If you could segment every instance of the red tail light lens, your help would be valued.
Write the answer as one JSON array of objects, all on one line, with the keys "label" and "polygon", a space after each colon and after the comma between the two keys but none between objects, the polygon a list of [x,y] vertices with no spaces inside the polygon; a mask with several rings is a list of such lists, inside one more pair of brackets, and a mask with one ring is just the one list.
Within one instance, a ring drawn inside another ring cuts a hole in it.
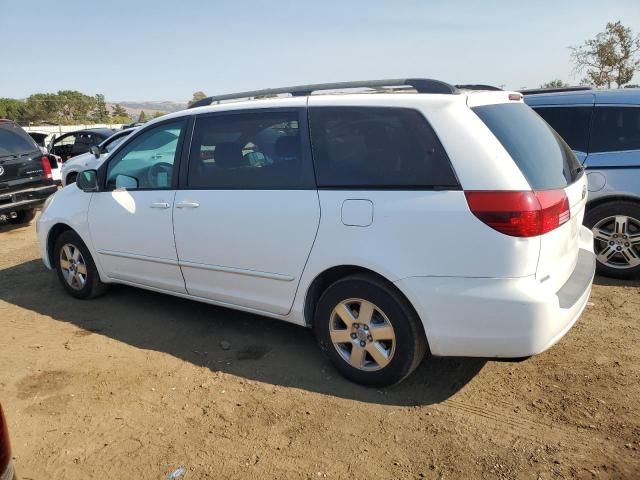
[{"label": "red tail light lens", "polygon": [[570,211],[568,199],[563,189],[537,192],[529,191],[469,191],[465,193],[470,209],[475,216],[488,226],[506,235],[517,237],[531,237],[541,235],[553,230],[568,221],[570,217]]},{"label": "red tail light lens", "polygon": [[52,179],[52,171],[49,159],[47,156],[42,156],[41,160],[44,173],[44,174],[47,179]]},{"label": "red tail light lens", "polygon": [[8,430],[5,418],[1,406],[0,407],[0,477],[4,473],[8,466],[11,459],[11,451],[8,434]]}]

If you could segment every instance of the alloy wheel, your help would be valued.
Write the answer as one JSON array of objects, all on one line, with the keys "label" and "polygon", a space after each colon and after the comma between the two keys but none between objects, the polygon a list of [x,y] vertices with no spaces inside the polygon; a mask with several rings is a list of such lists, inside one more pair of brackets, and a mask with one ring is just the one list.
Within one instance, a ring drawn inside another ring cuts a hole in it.
[{"label": "alloy wheel", "polygon": [[599,261],[606,266],[617,269],[624,269],[633,268],[640,265],[640,221],[632,217],[623,215],[616,215],[603,218],[595,224],[592,230],[595,242],[595,252]]},{"label": "alloy wheel", "polygon": [[371,302],[357,297],[340,302],[333,310],[330,317],[329,331],[331,340],[339,355],[351,366],[360,370],[369,371],[380,370],[389,364],[395,352],[396,340],[395,333],[390,321],[381,309]]},{"label": "alloy wheel", "polygon": [[75,290],[80,290],[85,286],[87,279],[87,266],[79,248],[73,244],[67,243],[62,248],[60,251],[60,267],[64,278],[68,285]]}]

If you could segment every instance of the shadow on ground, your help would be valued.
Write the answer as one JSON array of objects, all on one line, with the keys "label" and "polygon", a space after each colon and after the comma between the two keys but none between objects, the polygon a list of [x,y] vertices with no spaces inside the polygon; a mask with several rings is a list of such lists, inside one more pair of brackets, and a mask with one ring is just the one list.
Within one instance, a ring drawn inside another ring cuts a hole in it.
[{"label": "shadow on ground", "polygon": [[606,277],[600,276],[596,276],[594,279],[594,284],[602,286],[611,286],[634,287],[640,287],[640,278],[625,280]]},{"label": "shadow on ground", "polygon": [[[441,402],[462,388],[481,370],[485,363],[483,359],[434,358],[424,362],[410,378],[397,386],[381,390],[358,386],[341,378],[317,348],[310,329],[263,317],[129,287],[115,286],[104,296],[94,300],[84,301],[74,299],[64,292],[53,272],[47,271],[39,260],[32,260],[0,271],[0,299],[21,307],[140,348],[163,352],[197,365],[254,380],[367,402],[395,405],[423,405]],[[231,346],[227,351],[219,346],[221,341],[229,342]]]}]

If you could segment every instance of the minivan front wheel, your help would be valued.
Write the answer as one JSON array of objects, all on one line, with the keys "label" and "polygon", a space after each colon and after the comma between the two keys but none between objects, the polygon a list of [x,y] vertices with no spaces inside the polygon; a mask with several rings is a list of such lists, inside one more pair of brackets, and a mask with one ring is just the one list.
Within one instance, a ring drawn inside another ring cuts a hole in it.
[{"label": "minivan front wheel", "polygon": [[314,330],[320,347],[339,371],[350,380],[367,385],[384,386],[398,383],[412,373],[422,360],[427,349],[427,343],[420,320],[411,306],[398,291],[372,275],[358,274],[346,277],[334,283],[322,294],[316,308]]},{"label": "minivan front wheel", "polygon": [[630,278],[640,275],[640,205],[632,202],[621,201],[603,204],[595,207],[587,212],[585,216],[585,224],[592,230],[594,237],[594,248],[597,259],[597,269],[599,274],[620,278]]},{"label": "minivan front wheel", "polygon": [[56,240],[54,248],[54,256],[55,268],[60,281],[68,293],[79,299],[87,299],[100,296],[109,286],[101,281],[93,259],[88,249],[80,237],[73,231],[69,230],[62,233]]}]

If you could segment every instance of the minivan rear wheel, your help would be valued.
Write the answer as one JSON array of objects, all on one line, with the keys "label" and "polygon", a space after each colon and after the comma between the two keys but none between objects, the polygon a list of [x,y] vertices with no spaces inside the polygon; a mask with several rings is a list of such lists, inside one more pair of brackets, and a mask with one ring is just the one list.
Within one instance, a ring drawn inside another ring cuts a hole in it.
[{"label": "minivan rear wheel", "polygon": [[412,373],[424,357],[427,350],[427,343],[420,320],[412,307],[402,295],[390,285],[372,275],[356,273],[337,281],[327,288],[318,301],[314,319],[314,331],[320,347],[342,375],[355,382],[373,386],[388,386],[400,382]]},{"label": "minivan rear wheel", "polygon": [[640,204],[627,201],[621,201],[602,204],[587,211],[584,224],[591,229],[594,235],[594,248],[597,258],[597,272],[602,275],[625,279],[632,278],[640,275]]}]

